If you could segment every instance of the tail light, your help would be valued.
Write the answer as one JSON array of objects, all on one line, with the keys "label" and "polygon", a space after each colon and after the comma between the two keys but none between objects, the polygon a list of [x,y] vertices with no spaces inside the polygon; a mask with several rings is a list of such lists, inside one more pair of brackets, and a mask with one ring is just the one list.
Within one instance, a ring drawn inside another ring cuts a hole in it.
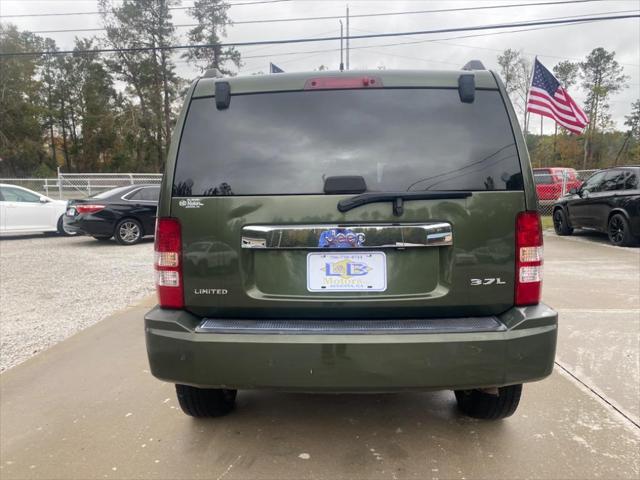
[{"label": "tail light", "polygon": [[324,89],[343,89],[366,88],[382,88],[383,84],[381,78],[377,77],[363,76],[340,76],[336,77],[320,77],[308,79],[305,83],[304,90]]},{"label": "tail light", "polygon": [[106,207],[106,205],[96,204],[76,204],[74,206],[77,212],[80,214],[94,213],[98,212],[102,210]]},{"label": "tail light", "polygon": [[155,279],[159,305],[164,308],[184,308],[184,299],[182,281],[182,254],[181,229],[179,221],[174,218],[158,218],[156,224],[154,254]]},{"label": "tail light", "polygon": [[515,293],[515,304],[519,306],[534,305],[540,302],[542,282],[543,244],[540,216],[536,211],[525,211],[518,214],[516,222],[516,270]]}]

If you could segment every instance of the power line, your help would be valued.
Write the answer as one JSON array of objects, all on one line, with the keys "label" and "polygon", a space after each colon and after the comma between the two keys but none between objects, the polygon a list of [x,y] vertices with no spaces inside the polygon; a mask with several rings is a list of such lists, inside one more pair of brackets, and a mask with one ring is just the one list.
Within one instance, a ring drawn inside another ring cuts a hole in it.
[{"label": "power line", "polygon": [[[288,18],[233,21],[232,25],[250,24],[271,23],[300,21],[321,20],[329,20],[342,19],[344,16],[317,16],[313,17],[306,17]],[[352,18],[391,16],[413,14],[418,14],[449,11],[458,11],[461,9],[446,9],[444,10],[431,10],[411,11],[395,12],[349,15]],[[30,32],[36,34],[92,32],[102,31],[106,28],[85,28],[83,29],[69,29],[47,30],[35,30]],[[571,16],[570,18],[582,16],[611,14],[632,12],[637,10],[624,10],[620,11],[615,11],[592,13],[588,14]],[[192,23],[190,24],[175,24],[176,28],[194,27],[199,25]],[[461,10],[495,8],[497,6],[487,6],[483,7],[472,7]],[[545,4],[544,2],[541,3],[534,3],[515,5],[510,6],[531,6]],[[568,17],[555,17],[558,18],[566,18]]]},{"label": "power line", "polygon": [[[582,24],[593,23],[593,21],[582,21],[567,25],[556,25],[522,29],[489,33],[457,36],[437,39],[419,40],[404,42],[397,42],[382,44],[355,46],[350,48],[353,50],[391,47],[398,46],[411,45],[442,42],[452,40],[490,36],[548,29],[571,26],[578,26]],[[301,55],[305,54],[326,53],[339,51],[338,47],[333,49],[309,50],[308,51],[275,53],[247,56],[243,55],[242,60],[250,59],[267,58],[281,56]],[[548,55],[539,55],[543,57]]]},{"label": "power line", "polygon": [[[606,12],[601,12],[589,14],[585,14],[557,17],[551,17],[543,20],[569,19],[575,19],[583,17],[587,17],[593,15],[618,14],[634,12],[635,13],[640,13],[640,10],[634,10],[622,10]],[[499,52],[503,52],[502,49],[464,45],[452,43],[448,43],[445,41],[451,39],[438,39],[436,40],[420,40],[415,43],[440,42],[444,44],[459,47],[483,50]],[[488,36],[500,34],[528,31],[552,28],[558,27],[558,25],[554,26],[533,28],[529,29],[516,30],[508,32],[496,32],[488,34],[481,34],[458,37],[453,38],[466,38]],[[575,57],[557,56],[549,54],[522,52],[523,54],[531,56],[542,56],[552,58],[574,60],[583,60]],[[380,33],[375,31],[352,28],[353,30],[365,33]],[[622,64],[636,67],[640,66],[636,64],[624,63]],[[559,25],[560,28],[566,25]],[[592,22],[583,22],[587,24]]]},{"label": "power line", "polygon": [[[135,52],[159,50],[182,50],[196,48],[209,48],[242,47],[247,46],[306,43],[332,41],[336,41],[341,38],[337,36],[330,37],[298,38],[291,39],[236,42],[213,44],[182,45],[149,47],[113,48],[85,50],[44,51],[0,53],[0,57],[34,56],[49,55],[113,53],[124,52]],[[640,18],[640,14],[623,15],[600,17],[589,17],[578,19],[552,20],[521,22],[506,24],[497,24],[466,27],[459,27],[431,30],[355,35],[349,37],[353,40],[373,38],[384,38],[406,36],[424,35],[442,33],[512,28],[526,26],[569,24],[587,21],[600,21],[617,20],[633,18]]]},{"label": "power line", "polygon": [[[37,17],[73,16],[90,15],[99,15],[103,12],[97,11],[88,11],[86,12],[64,12],[60,13],[56,12],[52,13],[24,14],[0,15],[0,18],[14,18]],[[261,4],[265,4],[289,2],[294,0],[253,0],[253,1],[229,3],[229,7],[239,6]],[[178,7],[169,7],[168,10],[184,10],[192,8],[194,6],[182,6]],[[594,1],[605,1],[603,0],[591,0]]]},{"label": "power line", "polygon": [[[435,39],[423,40],[419,40],[408,42],[399,42],[351,47],[352,50],[384,48],[407,45],[414,45],[416,44],[446,42],[452,40],[490,36],[523,32],[542,30],[572,26],[579,26],[583,24],[593,23],[593,21],[583,21],[567,25],[556,25],[497,32],[466,35]],[[340,50],[336,48],[334,49],[329,49],[294,52],[288,52],[246,56],[243,54],[243,60],[250,59],[255,59],[312,54],[299,59],[290,60],[289,62],[302,60],[325,53],[332,53]],[[390,54],[386,52],[374,52],[378,54],[421,61],[446,64],[452,64],[452,62],[416,57],[412,57],[404,55]],[[566,58],[564,57],[556,57],[545,54],[540,54],[538,56],[556,58]],[[639,65],[624,63],[622,64],[636,67]],[[468,48],[482,48],[463,45],[459,45]],[[286,63],[280,61],[277,63]]]},{"label": "power line", "polygon": [[[606,0],[561,0],[563,1],[541,2],[518,4],[495,5],[467,7],[396,12],[386,12],[350,15],[351,18],[362,18],[393,15],[416,14],[468,11],[535,6],[554,5],[584,3],[602,2]],[[343,18],[344,15],[336,15],[332,16],[301,17],[295,18],[253,20],[232,22],[236,24],[266,23],[277,22],[302,21],[311,20],[333,20]],[[100,14],[101,12],[94,11],[90,12],[49,13],[37,14],[0,15],[0,18],[34,17],[53,16],[76,15],[91,15]],[[239,5],[247,5],[265,3],[275,3],[289,1],[293,0],[260,0],[256,1],[239,3],[231,3],[230,6]],[[169,7],[169,10],[182,10],[193,8],[192,6],[187,7],[182,6],[180,7]]]}]

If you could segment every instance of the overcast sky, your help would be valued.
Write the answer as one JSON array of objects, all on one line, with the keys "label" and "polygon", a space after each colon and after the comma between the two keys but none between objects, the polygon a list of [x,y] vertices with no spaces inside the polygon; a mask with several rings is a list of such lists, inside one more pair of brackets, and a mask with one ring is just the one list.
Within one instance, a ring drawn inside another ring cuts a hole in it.
[{"label": "overcast sky", "polygon": [[[640,19],[635,18],[548,28],[533,27],[531,31],[502,33],[508,30],[497,30],[404,37],[351,40],[351,68],[377,68],[444,69],[459,68],[470,59],[480,59],[488,68],[497,69],[496,56],[506,48],[521,50],[530,60],[536,56],[550,69],[561,60],[581,61],[593,48],[600,47],[613,51],[629,77],[626,88],[611,99],[611,114],[620,128],[633,100],[640,98]],[[456,12],[429,13],[366,18],[351,18],[351,34],[413,31],[583,15],[610,14],[640,10],[640,0],[605,0],[585,3]],[[233,21],[295,17],[343,15],[348,3],[351,15],[487,5],[532,3],[536,0],[431,1],[417,0],[293,0],[277,3],[232,6],[228,12]],[[336,70],[339,64],[339,42],[334,42],[242,47],[243,65],[239,74],[268,72],[270,60],[286,71],[310,71],[322,64]],[[237,25],[229,28],[227,41],[245,41],[339,35],[338,19]],[[97,0],[0,0],[0,15],[44,13],[88,12],[97,10]],[[30,31],[100,27],[99,15],[76,15],[72,16],[2,18]],[[74,35],[87,36],[92,32],[82,33],[49,33],[40,35],[53,37],[62,49],[72,48]],[[196,76],[198,70],[178,59],[178,73],[189,80]],[[173,10],[174,24],[194,23],[185,10]],[[575,86],[571,93],[580,105],[584,99],[584,92]],[[378,45],[422,40],[417,44],[382,47]],[[181,43],[186,43],[184,36],[188,28],[177,28]],[[552,121],[545,118],[545,130],[551,132]],[[311,53],[311,51],[336,49],[330,52]],[[539,130],[538,116],[532,124]],[[467,38],[453,38],[479,34],[484,35]],[[193,2],[184,0],[181,5],[188,6]]]}]

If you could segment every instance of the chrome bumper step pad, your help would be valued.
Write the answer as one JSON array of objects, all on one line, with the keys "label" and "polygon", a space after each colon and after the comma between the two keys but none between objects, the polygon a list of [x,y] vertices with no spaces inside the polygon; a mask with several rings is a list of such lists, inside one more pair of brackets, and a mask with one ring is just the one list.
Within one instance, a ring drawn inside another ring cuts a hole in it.
[{"label": "chrome bumper step pad", "polygon": [[506,327],[495,317],[478,317],[442,319],[407,319],[375,320],[322,320],[306,319],[302,320],[288,319],[262,320],[228,319],[204,319],[196,329],[196,333],[239,334],[310,334],[330,335],[355,334],[363,335],[406,334],[461,333],[476,332],[496,332],[505,331]]}]

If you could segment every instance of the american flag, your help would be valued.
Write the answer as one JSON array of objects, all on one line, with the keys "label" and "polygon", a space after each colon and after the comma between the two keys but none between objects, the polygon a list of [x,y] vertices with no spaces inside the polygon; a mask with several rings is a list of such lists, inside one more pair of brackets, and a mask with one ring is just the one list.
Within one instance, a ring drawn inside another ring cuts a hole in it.
[{"label": "american flag", "polygon": [[527,111],[551,118],[563,127],[575,134],[581,134],[586,126],[590,121],[584,112],[575,102],[570,96],[566,90],[562,88],[559,81],[536,59],[535,62],[532,83],[529,92],[527,103]]}]

